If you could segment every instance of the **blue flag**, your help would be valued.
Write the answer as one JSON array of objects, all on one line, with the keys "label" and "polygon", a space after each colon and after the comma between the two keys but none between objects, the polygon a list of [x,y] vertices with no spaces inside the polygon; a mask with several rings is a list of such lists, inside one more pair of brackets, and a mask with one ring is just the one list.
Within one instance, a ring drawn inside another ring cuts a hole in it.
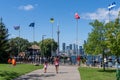
[{"label": "blue flag", "polygon": [[34,27],[35,25],[34,21],[33,23],[30,23],[29,27]]},{"label": "blue flag", "polygon": [[16,30],[19,30],[20,28],[20,26],[14,26],[15,31]]},{"label": "blue flag", "polygon": [[116,3],[114,1],[112,4],[108,6],[109,11],[115,7],[116,5]]}]

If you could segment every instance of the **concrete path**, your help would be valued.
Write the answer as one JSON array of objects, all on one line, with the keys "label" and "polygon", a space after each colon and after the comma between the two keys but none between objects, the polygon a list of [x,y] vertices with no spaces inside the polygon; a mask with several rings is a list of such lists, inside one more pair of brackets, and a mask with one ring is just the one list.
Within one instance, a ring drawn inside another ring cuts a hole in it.
[{"label": "concrete path", "polygon": [[39,70],[36,70],[25,75],[19,77],[19,78],[13,80],[81,80],[80,77],[79,71],[78,70],[78,66],[67,66],[69,65],[65,66],[59,66],[59,70],[58,75],[55,71],[55,66],[51,65],[48,66],[47,74],[46,72],[45,74],[43,69]]}]

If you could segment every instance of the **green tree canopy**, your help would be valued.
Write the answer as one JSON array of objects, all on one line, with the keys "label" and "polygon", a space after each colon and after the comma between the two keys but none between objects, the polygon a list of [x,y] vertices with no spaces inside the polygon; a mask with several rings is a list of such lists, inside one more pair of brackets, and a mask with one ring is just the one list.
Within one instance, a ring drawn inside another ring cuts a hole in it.
[{"label": "green tree canopy", "polygon": [[13,55],[18,55],[19,52],[25,52],[23,51],[27,50],[27,48],[31,46],[28,40],[21,38],[17,37],[15,38],[11,38],[9,42],[10,46],[10,51],[12,52],[9,52]]},{"label": "green tree canopy", "polygon": [[110,53],[113,55],[120,56],[120,22],[119,24],[120,20],[119,18],[116,18],[114,22],[111,22],[105,25],[106,31],[107,29],[105,36],[106,34],[107,46],[110,50]]},{"label": "green tree canopy", "polygon": [[56,51],[58,46],[57,43],[58,42],[56,42],[52,39],[45,39],[42,41],[40,41],[39,45],[40,43],[40,47],[42,55],[48,57],[49,56],[50,58],[51,54],[51,50],[53,49],[54,53]]},{"label": "green tree canopy", "polygon": [[8,33],[8,28],[7,30],[3,22],[2,23],[2,19],[1,18],[0,25],[0,62],[7,62],[8,56],[9,47],[8,42],[8,38],[9,34]]},{"label": "green tree canopy", "polygon": [[104,39],[103,41],[104,37],[104,23],[97,21],[99,20],[94,20],[96,21],[90,23],[90,24],[92,27],[92,31],[93,32],[89,33],[87,41],[86,45],[85,43],[84,46],[85,52],[89,54],[95,54],[93,55],[101,54],[103,49]]}]

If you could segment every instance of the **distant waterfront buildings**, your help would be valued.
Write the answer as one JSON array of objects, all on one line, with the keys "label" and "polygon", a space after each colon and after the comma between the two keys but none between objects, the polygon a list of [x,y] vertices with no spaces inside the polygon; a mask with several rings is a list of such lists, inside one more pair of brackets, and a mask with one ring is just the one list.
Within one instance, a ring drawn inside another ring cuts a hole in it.
[{"label": "distant waterfront buildings", "polygon": [[76,43],[66,45],[66,43],[62,43],[62,49],[61,53],[69,56],[75,55],[78,56],[76,55],[84,56],[84,48],[83,50],[82,46],[79,46],[75,44]]},{"label": "distant waterfront buildings", "polygon": [[62,52],[65,52],[66,48],[66,43],[62,43]]}]

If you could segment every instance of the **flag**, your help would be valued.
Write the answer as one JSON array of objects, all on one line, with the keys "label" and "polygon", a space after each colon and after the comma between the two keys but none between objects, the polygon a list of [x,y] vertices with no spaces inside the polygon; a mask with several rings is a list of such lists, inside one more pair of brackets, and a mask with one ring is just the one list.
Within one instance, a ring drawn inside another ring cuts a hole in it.
[{"label": "flag", "polygon": [[76,19],[80,19],[80,17],[78,13],[75,13],[75,17]]},{"label": "flag", "polygon": [[34,21],[33,23],[31,23],[30,22],[29,27],[34,27],[35,25]]},{"label": "flag", "polygon": [[50,22],[53,23],[54,22],[54,18],[50,18]]},{"label": "flag", "polygon": [[19,30],[20,28],[20,26],[14,26],[15,31],[16,30]]},{"label": "flag", "polygon": [[116,3],[114,1],[112,4],[108,6],[109,11],[115,7],[116,5]]}]

